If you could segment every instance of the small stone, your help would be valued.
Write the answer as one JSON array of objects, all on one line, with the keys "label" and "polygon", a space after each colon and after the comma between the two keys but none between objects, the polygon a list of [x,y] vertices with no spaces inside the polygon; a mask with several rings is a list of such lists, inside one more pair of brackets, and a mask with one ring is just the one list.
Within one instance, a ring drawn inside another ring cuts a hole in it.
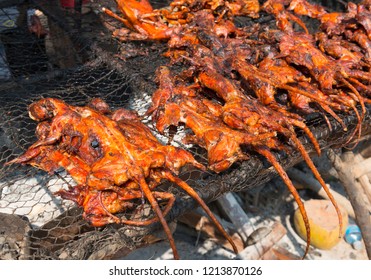
[{"label": "small stone", "polygon": [[25,219],[17,215],[11,214],[0,213],[0,259],[12,260],[17,259],[25,259],[28,253],[29,241],[28,234],[31,228],[29,222]]}]

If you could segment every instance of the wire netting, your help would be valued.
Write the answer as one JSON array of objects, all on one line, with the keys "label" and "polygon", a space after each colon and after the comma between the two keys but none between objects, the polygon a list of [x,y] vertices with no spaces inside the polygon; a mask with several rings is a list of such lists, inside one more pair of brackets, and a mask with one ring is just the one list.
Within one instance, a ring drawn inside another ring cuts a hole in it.
[{"label": "wire netting", "polygon": [[[36,123],[28,117],[27,107],[32,102],[45,97],[59,98],[72,105],[84,106],[94,97],[101,97],[114,109],[122,107],[134,109],[143,115],[151,101],[151,95],[156,88],[155,70],[168,62],[162,54],[166,48],[165,44],[149,42],[119,42],[111,37],[111,28],[117,26],[117,22],[102,14],[100,8],[104,6],[114,9],[115,1],[93,1],[83,4],[82,10],[61,7],[59,1],[36,0],[32,1],[0,1],[0,202],[0,259],[99,259],[113,257],[118,250],[132,250],[143,236],[159,225],[141,228],[113,225],[100,228],[91,227],[82,217],[82,211],[71,202],[55,196],[54,192],[75,184],[72,178],[62,169],[52,175],[29,166],[3,165],[8,161],[23,153],[36,139],[35,133]],[[257,155],[252,155],[249,160],[235,164],[228,170],[219,174],[184,168],[179,177],[193,187],[206,202],[214,200],[226,192],[246,190],[266,182],[276,175],[273,169]],[[332,122],[331,132],[322,117],[314,116],[307,123],[324,149],[328,147],[340,147],[356,125],[357,119],[351,114],[341,115],[349,130],[345,133],[337,122]],[[165,184],[161,188],[168,188],[176,197],[176,202],[167,219],[171,220],[197,206],[191,198],[174,186]],[[297,152],[293,151],[288,155],[284,153],[277,155],[285,169],[303,160]],[[179,137],[174,137],[172,144],[191,151],[199,161],[206,163],[205,152],[195,147],[182,145]],[[30,19],[33,14],[38,14],[44,28],[43,34],[30,30]],[[364,120],[363,135],[370,133],[370,116],[368,112]],[[302,136],[300,136],[308,151],[313,152],[311,144]],[[169,1],[150,1],[157,7],[166,5]],[[169,139],[159,135],[153,130],[154,134],[164,143]],[[250,24],[242,19],[240,24]],[[151,122],[144,120],[150,127]]]}]

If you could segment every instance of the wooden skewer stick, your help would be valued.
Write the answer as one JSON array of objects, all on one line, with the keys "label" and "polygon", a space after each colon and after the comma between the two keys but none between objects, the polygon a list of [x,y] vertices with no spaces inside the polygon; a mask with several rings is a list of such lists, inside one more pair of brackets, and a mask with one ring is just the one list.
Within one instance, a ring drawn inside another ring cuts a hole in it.
[{"label": "wooden skewer stick", "polygon": [[[238,232],[242,238],[245,243],[247,243],[249,237],[254,231],[250,219],[234,197],[232,193],[228,193],[218,199],[218,203],[223,209],[236,227]],[[250,260],[256,260],[261,258],[263,254],[267,252],[271,248],[286,234],[286,230],[281,223],[275,222],[272,226],[272,230],[263,238],[256,243],[250,246],[248,246],[243,250],[236,256],[237,259]]]},{"label": "wooden skewer stick", "polygon": [[369,205],[371,205],[371,184],[369,178],[366,174],[371,172],[371,158],[365,159],[359,154],[355,154],[355,167],[354,165],[355,178],[359,181],[362,186],[367,197],[369,202]]},{"label": "wooden skewer stick", "polygon": [[280,240],[285,236],[287,232],[285,228],[281,223],[277,222],[276,222],[272,225],[272,229],[271,232],[257,243],[253,245],[247,247],[237,255],[236,259],[249,260],[256,260],[261,258],[266,252],[277,244],[279,240]]},{"label": "wooden skewer stick", "polygon": [[249,236],[254,230],[252,226],[248,216],[238,203],[234,197],[232,193],[227,193],[218,199],[219,205],[223,208],[225,212],[236,228],[237,231],[241,237],[245,244]]},{"label": "wooden skewer stick", "polygon": [[361,230],[364,243],[366,248],[367,254],[369,259],[371,259],[371,219],[368,202],[366,199],[363,189],[361,185],[356,179],[354,175],[354,169],[353,165],[355,161],[353,152],[349,151],[343,153],[342,158],[335,153],[331,148],[327,153],[329,158],[337,172],[352,205],[354,210],[357,223]]}]

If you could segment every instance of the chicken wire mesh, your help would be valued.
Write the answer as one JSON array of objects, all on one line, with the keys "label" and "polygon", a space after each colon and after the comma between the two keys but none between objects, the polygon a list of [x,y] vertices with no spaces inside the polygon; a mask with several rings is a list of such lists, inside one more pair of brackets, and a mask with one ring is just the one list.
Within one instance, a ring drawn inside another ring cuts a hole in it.
[{"label": "chicken wire mesh", "polygon": [[[118,250],[132,250],[144,235],[151,231],[159,225],[142,228],[113,225],[97,228],[91,227],[82,217],[82,211],[71,202],[55,196],[54,192],[75,184],[73,180],[63,169],[52,175],[28,166],[6,166],[5,163],[24,152],[36,139],[35,133],[36,123],[28,117],[27,106],[38,99],[48,97],[59,98],[72,105],[83,106],[96,96],[104,99],[113,109],[123,107],[137,110],[141,116],[150,105],[152,92],[156,89],[155,71],[159,66],[167,64],[167,59],[161,55],[167,47],[163,44],[148,42],[131,42],[119,43],[111,37],[111,28],[118,23],[101,14],[100,6],[115,7],[114,1],[91,1],[78,10],[62,8],[59,1],[0,1],[0,142],[0,259],[92,259],[113,257]],[[219,174],[184,168],[179,177],[186,181],[207,202],[214,200],[225,192],[246,190],[270,180],[277,173],[258,155],[252,155],[248,161],[236,163],[228,170]],[[320,116],[312,116],[307,122],[323,149],[330,147],[341,147],[357,123],[357,118],[350,113],[341,117],[349,129],[346,133],[339,123],[332,121],[332,131]],[[187,195],[174,186],[165,184],[161,188],[168,188],[176,197],[175,205],[167,217],[169,221],[197,206],[196,203]],[[205,153],[196,147],[184,146],[178,137],[174,137],[172,144],[188,150],[202,163],[207,163]],[[281,164],[287,168],[303,160],[298,152],[293,151],[288,155],[284,153],[278,155]],[[37,13],[45,30],[33,29],[32,17]],[[370,131],[370,114],[366,113],[362,135],[368,135]],[[300,138],[310,153],[314,151],[312,146],[302,134]],[[152,1],[155,7],[167,5],[168,1]],[[152,131],[165,144],[169,139]],[[239,18],[240,24],[252,24]],[[271,20],[263,17],[257,20],[262,22]],[[151,127],[151,123],[145,118],[145,123]]]}]

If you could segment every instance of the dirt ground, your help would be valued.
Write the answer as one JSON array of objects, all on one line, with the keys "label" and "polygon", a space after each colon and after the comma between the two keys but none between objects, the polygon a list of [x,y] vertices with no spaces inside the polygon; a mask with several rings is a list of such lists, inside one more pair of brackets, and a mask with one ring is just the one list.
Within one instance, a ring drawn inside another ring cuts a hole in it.
[{"label": "dirt ground", "polygon": [[[270,228],[275,221],[280,222],[287,231],[285,235],[277,242],[274,248],[283,248],[291,257],[295,257],[299,259],[303,256],[306,243],[297,233],[294,228],[293,221],[293,215],[297,206],[293,198],[281,180],[277,178],[268,183],[263,186],[255,188],[252,190],[234,194],[234,196],[246,213],[250,218],[249,223],[254,230],[263,227]],[[223,247],[219,243],[203,234],[199,234],[196,229],[188,226],[183,223],[178,221],[174,236],[177,248],[182,259],[193,260],[208,260],[235,259],[236,255],[230,250]],[[306,258],[310,260],[366,260],[368,259],[364,244],[361,249],[356,250],[342,238],[339,243],[329,250],[322,250],[312,246]],[[165,239],[143,247],[121,258],[122,259],[172,259],[172,253],[169,244]],[[325,165],[329,165],[325,158],[322,162],[319,167],[326,181],[330,183],[331,187],[339,193],[345,196],[344,190],[335,173]],[[316,194],[307,190],[299,190],[299,194],[304,201],[311,199],[319,199]],[[210,206],[217,215],[223,217],[223,214],[218,207],[217,203],[213,202]],[[349,224],[353,224],[356,222],[349,216]]]},{"label": "dirt ground", "polygon": [[[190,260],[210,260],[235,259],[236,255],[211,239],[200,239],[197,245],[197,237],[189,234],[190,228],[182,224],[178,224],[177,229],[174,234],[176,245],[181,259]],[[317,260],[368,260],[364,245],[361,250],[356,250],[343,239],[330,250],[322,250],[312,247],[306,259]],[[173,258],[169,243],[165,240],[160,241],[138,249],[126,256],[119,259],[143,260],[144,259],[167,260]],[[276,245],[284,248],[298,257],[302,256],[304,251],[305,243],[298,235],[295,231],[291,223],[289,214],[281,222],[286,226],[287,233]],[[282,217],[278,216],[274,218],[280,221]],[[262,226],[264,223],[254,225],[257,227]]]}]

